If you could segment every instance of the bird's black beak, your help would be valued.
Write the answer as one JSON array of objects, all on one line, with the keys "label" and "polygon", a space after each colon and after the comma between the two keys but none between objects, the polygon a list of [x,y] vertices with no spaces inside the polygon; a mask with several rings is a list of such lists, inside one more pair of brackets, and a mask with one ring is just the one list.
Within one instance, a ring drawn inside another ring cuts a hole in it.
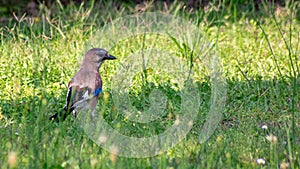
[{"label": "bird's black beak", "polygon": [[109,56],[106,56],[102,59],[105,60],[112,60],[116,59],[116,57],[111,55],[107,55]]}]

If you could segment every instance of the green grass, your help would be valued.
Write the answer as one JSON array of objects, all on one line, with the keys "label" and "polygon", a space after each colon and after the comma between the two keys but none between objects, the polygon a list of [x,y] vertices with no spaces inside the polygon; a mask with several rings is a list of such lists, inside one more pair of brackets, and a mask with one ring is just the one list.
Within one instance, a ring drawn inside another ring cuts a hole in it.
[{"label": "green grass", "polygon": [[[89,138],[77,122],[71,116],[63,123],[51,123],[48,119],[49,115],[63,107],[67,89],[66,84],[78,69],[88,41],[98,29],[108,24],[110,20],[129,14],[135,13],[133,5],[121,4],[119,8],[112,8],[112,3],[92,3],[79,6],[71,5],[63,7],[57,2],[50,9],[41,5],[41,17],[12,20],[0,29],[0,89],[0,163],[2,168],[13,167],[14,162],[7,159],[16,157],[16,168],[279,168],[284,163],[288,163],[290,168],[300,168],[300,156],[299,85],[299,10],[299,3],[289,4],[283,7],[277,7],[273,16],[273,9],[264,3],[257,12],[253,8],[253,4],[242,6],[242,10],[237,10],[237,3],[232,1],[227,8],[214,5],[207,6],[206,12],[194,10],[190,11],[179,3],[170,4],[167,9],[155,4],[146,11],[161,11],[183,17],[197,25],[215,45],[219,55],[228,87],[227,92],[226,109],[221,122],[214,133],[207,142],[199,144],[197,142],[204,120],[203,116],[207,114],[209,109],[212,85],[206,71],[201,68],[199,60],[193,60],[199,79],[197,83],[202,97],[201,109],[191,131],[181,143],[167,152],[157,156],[148,158],[134,158],[116,157],[100,147]],[[160,133],[173,124],[175,117],[171,114],[160,121],[145,125],[132,122],[117,113],[114,109],[110,99],[103,117],[120,132],[130,136],[146,136]],[[155,83],[155,77],[150,70],[149,79],[153,79],[144,86],[143,81],[145,72],[141,72],[140,76],[135,77],[135,85],[131,89],[131,98],[138,109],[142,110],[149,104],[144,98],[149,96],[149,92],[156,84],[167,93],[171,106],[169,111],[176,111],[181,104],[175,84],[166,80],[163,84]],[[138,46],[140,38],[132,41],[120,41],[120,44],[114,47],[111,53],[119,57],[117,61],[105,63],[101,69],[105,92],[111,92],[111,79],[121,61]],[[186,57],[190,52],[178,47],[175,40],[165,41],[163,36],[158,42],[177,53],[179,57]],[[265,138],[272,134],[278,139],[272,143]],[[267,164],[261,165],[256,163],[257,158],[263,158]],[[262,129],[262,125],[268,125],[268,130]],[[103,104],[103,93],[99,101]]]}]

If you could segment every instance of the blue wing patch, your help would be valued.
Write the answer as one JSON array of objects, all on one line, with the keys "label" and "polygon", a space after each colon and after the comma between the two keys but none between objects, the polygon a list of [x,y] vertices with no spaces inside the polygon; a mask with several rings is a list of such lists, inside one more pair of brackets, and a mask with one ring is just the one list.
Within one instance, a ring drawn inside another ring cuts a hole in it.
[{"label": "blue wing patch", "polygon": [[97,88],[94,93],[94,96],[100,95],[98,94],[102,92],[102,86],[98,88]]}]

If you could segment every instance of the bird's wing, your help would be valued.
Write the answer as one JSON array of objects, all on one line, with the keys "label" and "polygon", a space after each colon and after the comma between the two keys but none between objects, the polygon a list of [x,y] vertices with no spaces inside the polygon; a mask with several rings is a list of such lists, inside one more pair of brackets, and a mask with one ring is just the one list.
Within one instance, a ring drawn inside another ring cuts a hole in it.
[{"label": "bird's wing", "polygon": [[[83,108],[83,107],[88,105],[89,100],[95,96],[96,91],[94,91],[90,88],[77,85],[74,85],[71,80],[69,84],[68,90],[66,98],[66,103],[63,109],[65,111],[61,111],[49,117],[51,118],[48,118],[57,122],[61,119],[61,120],[65,120],[67,116],[68,115],[72,112],[73,112],[75,117],[76,117],[76,112],[74,112],[72,111],[78,109]],[[96,97],[96,101],[97,103],[97,99]]]},{"label": "bird's wing", "polygon": [[66,111],[71,112],[75,109],[78,108],[82,107],[87,101],[93,97],[92,89],[88,87],[78,86],[73,86],[75,85],[71,86],[68,89],[66,100],[66,104],[64,108]]},{"label": "bird's wing", "polygon": [[67,112],[71,112],[76,109],[81,108],[86,105],[88,106],[88,102],[91,98],[96,97],[98,98],[99,93],[102,92],[102,81],[100,76],[98,72],[95,72],[95,74],[91,73],[89,73],[88,79],[83,78],[78,76],[78,74],[69,82],[67,95],[66,100],[66,104],[64,108]]}]

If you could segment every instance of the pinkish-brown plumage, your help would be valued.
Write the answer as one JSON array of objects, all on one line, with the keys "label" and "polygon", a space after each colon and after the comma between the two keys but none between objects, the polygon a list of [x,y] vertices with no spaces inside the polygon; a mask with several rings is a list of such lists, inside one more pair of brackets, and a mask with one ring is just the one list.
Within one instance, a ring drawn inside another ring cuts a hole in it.
[{"label": "pinkish-brown plumage", "polygon": [[89,111],[93,117],[94,111],[98,101],[99,94],[102,90],[102,82],[101,77],[99,71],[99,67],[100,69],[102,63],[106,60],[110,60],[117,59],[113,56],[108,54],[106,50],[99,48],[93,48],[87,52],[82,62],[80,69],[74,76],[69,83],[65,106],[64,107],[65,112],[57,113],[49,118],[57,121],[60,119],[64,120],[71,111],[76,118],[76,111],[80,109],[80,110]]}]

